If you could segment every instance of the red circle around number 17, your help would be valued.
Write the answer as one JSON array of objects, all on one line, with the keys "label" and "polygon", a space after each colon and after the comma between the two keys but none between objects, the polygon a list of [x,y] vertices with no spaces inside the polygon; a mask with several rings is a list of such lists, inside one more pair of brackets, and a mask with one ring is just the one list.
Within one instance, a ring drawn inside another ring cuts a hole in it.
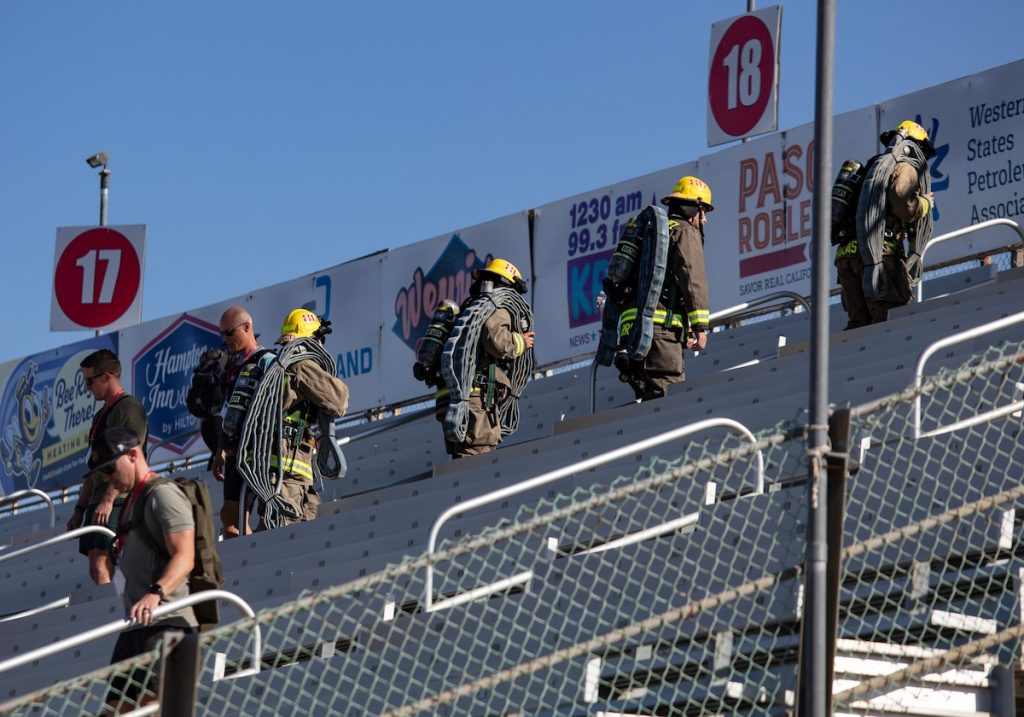
[{"label": "red circle around number 17", "polygon": [[140,261],[132,243],[118,231],[103,226],[85,231],[74,238],[63,251],[57,262],[54,279],[56,299],[62,311],[73,322],[88,329],[109,325],[120,318],[133,304],[140,286],[141,272]]},{"label": "red circle around number 17", "polygon": [[[756,16],[746,15],[733,22],[723,35],[715,51],[709,75],[709,101],[712,113],[720,128],[726,133],[735,137],[741,137],[753,129],[761,118],[772,93],[775,67],[775,53],[771,34],[765,23]],[[745,83],[757,82],[757,94],[753,97],[745,96]],[[759,52],[755,68],[749,67],[751,57],[745,57],[747,52]]]}]

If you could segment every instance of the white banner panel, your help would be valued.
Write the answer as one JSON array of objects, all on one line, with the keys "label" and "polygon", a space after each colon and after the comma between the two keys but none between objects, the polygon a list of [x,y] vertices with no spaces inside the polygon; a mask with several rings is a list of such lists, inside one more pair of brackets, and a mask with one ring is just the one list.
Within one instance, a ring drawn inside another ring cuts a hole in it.
[{"label": "white banner panel", "polygon": [[600,317],[594,300],[601,291],[609,260],[624,226],[643,208],[671,192],[679,177],[697,173],[695,161],[541,206],[535,221],[534,260],[536,308],[537,330],[535,357],[539,365],[595,352],[600,332]]},{"label": "white banner panel", "polygon": [[262,345],[271,347],[278,336],[282,319],[292,308],[315,305],[313,279],[312,275],[261,289],[253,293],[214,304],[183,314],[157,319],[120,332],[119,351],[123,371],[122,380],[127,391],[139,399],[147,410],[151,446],[169,441],[151,457],[154,463],[202,453],[207,450],[197,435],[181,437],[199,428],[199,420],[188,413],[185,402],[192,375],[202,353],[208,349],[222,347],[219,326],[220,315],[230,306],[242,306],[252,315],[254,328]]},{"label": "white banner panel", "polygon": [[[1024,218],[1024,61],[1020,61],[880,104],[880,125],[882,129],[894,128],[903,120],[914,120],[925,128],[936,147],[936,156],[928,163],[936,204],[933,212],[934,236],[994,218],[1008,218],[1021,224]],[[1019,240],[1010,228],[1000,227],[981,231],[939,245],[927,253],[925,261],[928,265],[1011,244]]]},{"label": "white banner panel", "polygon": [[327,338],[326,347],[336,358],[338,376],[344,380],[350,391],[349,414],[379,406],[383,399],[385,382],[381,367],[381,336],[383,324],[382,306],[379,299],[383,276],[383,265],[388,252],[382,252],[339,265],[313,275],[312,280],[316,303],[309,308],[332,322],[332,332]]},{"label": "white banner panel", "polygon": [[[383,403],[394,403],[430,393],[430,389],[413,377],[412,370],[418,344],[439,301],[450,298],[460,303],[468,296],[472,270],[483,266],[492,256],[507,259],[516,265],[527,279],[531,276],[528,219],[525,212],[511,215],[489,222],[390,251],[384,259],[380,298],[383,314],[380,367],[382,372]],[[532,288],[526,299],[533,304]],[[538,345],[543,340],[538,329]]]},{"label": "white banner panel", "polygon": [[[708,269],[712,312],[717,311],[781,291],[791,291],[807,296],[811,291],[811,246],[813,226],[813,124],[807,124],[789,131],[768,136],[700,158],[698,174],[711,186],[715,209],[710,215],[706,230],[705,256]],[[837,116],[834,121],[833,167],[824,190],[829,193],[836,174],[844,159],[855,158],[864,161],[874,153],[877,136],[874,109],[870,108]]]}]

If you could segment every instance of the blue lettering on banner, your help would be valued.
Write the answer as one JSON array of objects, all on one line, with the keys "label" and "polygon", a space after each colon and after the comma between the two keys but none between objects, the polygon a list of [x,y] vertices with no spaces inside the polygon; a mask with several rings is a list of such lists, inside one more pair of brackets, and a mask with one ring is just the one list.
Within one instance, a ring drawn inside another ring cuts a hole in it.
[{"label": "blue lettering on banner", "polygon": [[88,354],[100,349],[117,350],[116,334],[109,334],[22,359],[11,373],[0,399],[0,494],[32,488],[52,490],[80,482],[87,457],[89,427],[99,405],[85,386],[79,363]]},{"label": "blue lettering on banner", "polygon": [[[315,280],[315,288],[324,288],[324,295],[323,310],[318,314],[325,320],[330,319],[331,303],[332,281],[329,275],[318,276]],[[315,308],[310,310],[315,310]]]},{"label": "blue lettering on banner", "polygon": [[347,379],[360,375],[364,375],[373,371],[373,349],[369,346],[337,354],[337,375],[342,378]]},{"label": "blue lettering on banner", "polygon": [[149,440],[154,443],[176,438],[163,447],[178,454],[184,453],[198,437],[199,420],[187,411],[186,400],[193,373],[203,353],[211,348],[220,348],[221,342],[218,328],[185,313],[157,336],[134,356],[132,362],[132,392],[146,408],[149,424]]},{"label": "blue lettering on banner", "polygon": [[569,327],[573,328],[600,320],[600,313],[596,305],[596,297],[602,290],[602,283],[607,273],[608,266],[613,250],[606,251],[572,259],[566,264],[569,317]]},{"label": "blue lettering on banner", "polygon": [[[938,118],[931,118],[931,127],[926,127],[923,117],[919,114],[914,117],[916,122],[924,127],[935,148],[935,156],[928,162],[930,176],[932,181],[931,188],[934,194],[949,189],[950,177],[943,172],[941,165],[950,151],[949,143],[939,144],[938,139],[940,122]],[[940,217],[938,207],[940,202],[936,201],[932,208],[932,221],[937,221]]]}]

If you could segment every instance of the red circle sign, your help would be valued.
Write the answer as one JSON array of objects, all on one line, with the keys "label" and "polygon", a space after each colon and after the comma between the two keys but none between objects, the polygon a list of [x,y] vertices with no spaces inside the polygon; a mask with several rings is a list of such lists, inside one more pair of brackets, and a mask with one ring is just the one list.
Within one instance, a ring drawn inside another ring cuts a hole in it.
[{"label": "red circle sign", "polygon": [[754,128],[762,117],[774,89],[775,53],[772,36],[766,24],[755,15],[743,15],[726,29],[714,53],[709,75],[709,100],[712,113],[722,131],[734,137],[742,137]]},{"label": "red circle sign", "polygon": [[97,227],[81,233],[70,242],[58,259],[55,272],[55,293],[58,304],[70,321],[87,328],[96,328],[108,325],[120,318],[131,306],[135,300],[140,286],[141,268],[137,253],[131,242],[121,232],[105,227]]}]

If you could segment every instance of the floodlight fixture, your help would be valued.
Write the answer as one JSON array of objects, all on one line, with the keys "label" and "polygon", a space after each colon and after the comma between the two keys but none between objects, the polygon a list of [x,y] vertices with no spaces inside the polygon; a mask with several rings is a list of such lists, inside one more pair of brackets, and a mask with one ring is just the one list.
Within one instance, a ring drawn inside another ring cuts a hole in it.
[{"label": "floodlight fixture", "polygon": [[90,167],[95,168],[103,167],[106,168],[109,162],[109,155],[107,151],[101,151],[87,158],[86,160]]}]

